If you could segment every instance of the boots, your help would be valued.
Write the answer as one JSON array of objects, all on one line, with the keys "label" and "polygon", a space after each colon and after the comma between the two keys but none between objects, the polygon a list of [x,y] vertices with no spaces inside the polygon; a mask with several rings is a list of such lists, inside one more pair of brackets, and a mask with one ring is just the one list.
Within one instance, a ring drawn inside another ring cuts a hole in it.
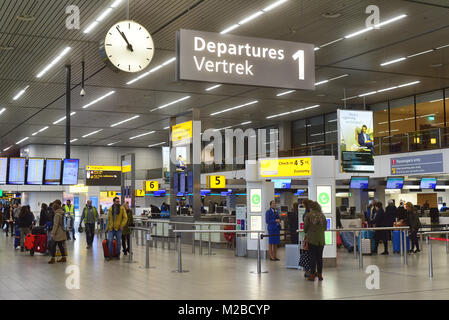
[{"label": "boots", "polygon": [[315,273],[311,273],[308,279],[306,280],[310,281],[314,281],[315,279]]},{"label": "boots", "polygon": [[54,264],[56,261],[54,257],[52,257],[48,262],[48,264]]},{"label": "boots", "polygon": [[318,273],[317,276],[319,280],[319,281],[323,281],[323,278],[321,273]]},{"label": "boots", "polygon": [[57,261],[59,263],[65,263],[67,261],[65,256],[62,256],[64,257],[60,257],[62,258]]}]

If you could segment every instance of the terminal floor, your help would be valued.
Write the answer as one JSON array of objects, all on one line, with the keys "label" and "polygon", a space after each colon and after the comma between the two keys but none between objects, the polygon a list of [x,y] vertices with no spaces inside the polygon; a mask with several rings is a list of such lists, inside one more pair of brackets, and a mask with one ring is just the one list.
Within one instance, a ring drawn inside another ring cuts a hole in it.
[{"label": "terminal floor", "polygon": [[[104,262],[100,239],[96,238],[92,249],[87,251],[84,234],[78,235],[77,240],[67,242],[69,253],[67,264],[47,265],[48,257],[39,255],[32,256],[13,249],[13,239],[0,232],[0,300],[7,299],[110,299],[114,300],[131,299],[225,299],[366,299],[370,300],[383,299],[449,299],[449,273],[447,269],[449,257],[446,253],[444,243],[433,242],[434,266],[434,277],[431,281],[428,276],[427,246],[421,254],[409,255],[408,265],[404,265],[399,254],[364,256],[364,266],[377,265],[380,269],[380,290],[367,290],[365,283],[368,275],[358,267],[358,261],[343,248],[338,249],[337,268],[326,268],[323,273],[324,281],[309,282],[304,279],[302,271],[285,268],[284,251],[280,250],[281,262],[263,261],[261,270],[269,272],[258,275],[249,272],[256,271],[256,260],[234,256],[234,251],[227,249],[213,249],[213,255],[198,255],[198,246],[194,256],[191,252],[191,245],[183,245],[183,269],[190,271],[182,274],[174,272],[177,268],[177,251],[160,248],[150,248],[150,269],[145,269],[145,252],[143,246],[136,246],[134,241],[135,263],[127,263],[125,258],[119,261]],[[66,267],[70,265],[78,265],[80,272],[80,289],[66,289]]]}]

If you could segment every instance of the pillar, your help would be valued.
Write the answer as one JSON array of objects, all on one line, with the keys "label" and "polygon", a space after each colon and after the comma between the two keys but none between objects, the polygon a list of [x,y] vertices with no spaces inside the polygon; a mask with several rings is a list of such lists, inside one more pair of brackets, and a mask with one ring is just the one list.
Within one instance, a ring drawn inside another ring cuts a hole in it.
[{"label": "pillar", "polygon": [[193,212],[194,220],[197,221],[201,219],[201,180],[201,128],[200,113],[200,109],[196,108],[192,108],[192,113],[193,127],[192,150],[191,159],[193,175]]},{"label": "pillar", "polygon": [[[354,206],[356,209],[356,213],[360,213],[364,212],[367,206],[369,201],[369,197],[368,192],[360,189],[352,189],[352,196],[354,203],[353,207]],[[349,208],[348,211],[349,213]]]}]

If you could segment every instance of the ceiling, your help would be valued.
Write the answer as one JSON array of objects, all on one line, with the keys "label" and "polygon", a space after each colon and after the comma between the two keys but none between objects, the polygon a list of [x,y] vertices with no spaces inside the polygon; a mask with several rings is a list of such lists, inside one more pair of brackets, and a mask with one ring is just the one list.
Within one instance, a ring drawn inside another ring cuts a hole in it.
[{"label": "ceiling", "polygon": [[[20,1],[0,0],[0,47],[12,47],[12,50],[0,49],[0,108],[7,108],[0,116],[0,152],[11,145],[10,153],[27,144],[63,144],[65,140],[65,121],[52,123],[65,115],[65,64],[70,63],[72,67],[72,111],[77,112],[71,119],[73,145],[105,146],[112,143],[116,146],[146,147],[168,140],[169,117],[177,116],[179,123],[189,118],[192,107],[200,109],[203,129],[238,125],[243,122],[252,121],[247,127],[263,127],[272,125],[284,120],[293,120],[333,111],[344,105],[343,98],[419,80],[419,84],[346,101],[349,106],[358,107],[449,86],[449,47],[386,66],[379,66],[383,62],[449,44],[448,0],[290,0],[269,12],[230,32],[237,35],[310,43],[319,46],[361,29],[365,28],[366,6],[374,4],[379,7],[381,22],[402,14],[407,14],[406,18],[385,26],[316,50],[316,82],[346,74],[350,75],[316,87],[315,91],[298,90],[288,95],[276,97],[283,89],[230,85],[224,85],[212,91],[204,91],[213,84],[175,81],[175,63],[170,64],[132,84],[126,84],[140,74],[115,73],[103,63],[98,50],[100,42],[113,23],[126,18],[126,0],[92,31],[86,35],[83,31],[114,0],[26,0]],[[175,32],[181,28],[215,32],[219,32],[277,0],[130,0],[130,18],[145,26],[151,32],[155,46],[155,55],[147,71],[175,56]],[[68,30],[64,24],[68,15],[64,12],[69,5],[77,5],[80,10],[80,30]],[[35,76],[67,46],[72,48],[64,58],[39,79]],[[319,108],[267,120],[268,116],[319,103]],[[215,116],[209,114],[223,109],[256,100],[260,103]],[[81,60],[86,62],[85,98],[80,96]],[[163,109],[152,112],[154,108],[186,96],[191,98]],[[114,90],[112,95],[86,109],[81,107]],[[141,117],[112,128],[112,124],[137,115]],[[34,16],[33,21],[22,21],[16,18],[22,15]],[[13,100],[14,96],[26,86],[30,86],[19,99]],[[152,131],[156,133],[130,140],[129,138]],[[334,18],[323,17],[324,13],[340,14]],[[102,131],[85,138],[81,137],[97,130]],[[31,137],[19,145],[15,143],[26,137]],[[47,126],[48,130],[32,134]]]}]

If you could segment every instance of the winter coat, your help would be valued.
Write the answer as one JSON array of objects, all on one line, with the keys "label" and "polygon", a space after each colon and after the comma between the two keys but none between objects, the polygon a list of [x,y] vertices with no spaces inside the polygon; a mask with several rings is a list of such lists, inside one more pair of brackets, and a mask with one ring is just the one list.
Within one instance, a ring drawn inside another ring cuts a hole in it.
[{"label": "winter coat", "polygon": [[51,230],[51,235],[55,242],[56,241],[63,241],[67,240],[67,232],[63,230],[64,223],[63,218],[64,220],[64,211],[61,207],[55,211],[55,212],[52,231]]}]

